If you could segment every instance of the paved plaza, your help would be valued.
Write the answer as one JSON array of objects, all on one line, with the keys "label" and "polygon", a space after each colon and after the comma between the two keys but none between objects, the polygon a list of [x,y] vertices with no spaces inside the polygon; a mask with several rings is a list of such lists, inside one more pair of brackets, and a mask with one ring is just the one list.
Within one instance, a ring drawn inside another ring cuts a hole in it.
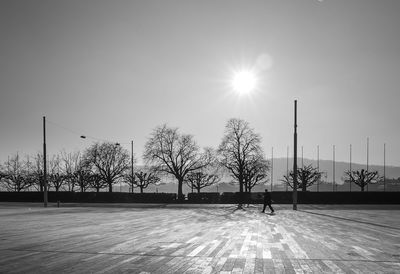
[{"label": "paved plaza", "polygon": [[251,205],[243,210],[235,210],[235,205],[139,205],[61,205],[60,209],[52,205],[46,209],[37,204],[4,204],[0,205],[0,273],[400,273],[400,206],[357,206],[299,205],[299,211],[292,211],[290,205],[275,205],[276,215],[260,214],[262,205]]}]

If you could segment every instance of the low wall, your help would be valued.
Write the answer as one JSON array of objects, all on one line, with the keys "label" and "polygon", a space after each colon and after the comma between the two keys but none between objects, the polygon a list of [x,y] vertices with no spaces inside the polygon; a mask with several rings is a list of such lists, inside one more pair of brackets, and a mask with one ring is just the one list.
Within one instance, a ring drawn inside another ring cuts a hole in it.
[{"label": "low wall", "polygon": [[[301,204],[400,204],[400,192],[304,192],[298,191],[298,203]],[[238,203],[240,200],[240,193],[226,192],[221,193],[189,193],[188,198],[188,202],[199,203]],[[273,203],[280,204],[293,204],[293,192],[278,191],[274,192],[271,192],[271,196]],[[253,193],[242,193],[243,200],[245,203],[256,204],[262,204],[263,202],[264,192],[255,192]]]},{"label": "low wall", "polygon": [[[176,201],[177,197],[176,193],[134,193],[112,192],[113,193],[105,192],[52,192],[48,192],[48,202],[55,202],[59,201],[62,203],[172,203]],[[43,192],[0,192],[0,202],[43,202]]]},{"label": "low wall", "polygon": [[[173,193],[127,193],[115,192],[111,193],[107,192],[48,192],[48,202],[55,202],[59,201],[63,203],[177,203],[177,194]],[[298,203],[301,204],[400,204],[400,192],[304,192],[298,191]],[[189,193],[185,203],[209,203],[234,204],[240,202],[240,193],[236,192],[225,192],[221,193],[213,192],[207,193]],[[0,202],[43,202],[43,192],[0,192]],[[280,191],[282,192],[270,192],[274,204],[290,204],[293,202],[292,197],[292,192]],[[263,192],[256,192],[254,193],[243,193],[242,196],[244,203],[259,204],[263,204]]]}]

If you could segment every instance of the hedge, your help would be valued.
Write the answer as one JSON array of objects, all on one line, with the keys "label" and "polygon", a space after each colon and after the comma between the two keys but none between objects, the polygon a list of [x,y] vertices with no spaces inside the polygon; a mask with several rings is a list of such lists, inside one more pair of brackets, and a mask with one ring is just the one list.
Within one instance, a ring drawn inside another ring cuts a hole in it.
[{"label": "hedge", "polygon": [[[104,192],[56,192],[50,191],[48,194],[48,202],[55,202],[59,201],[62,203],[174,203],[177,199],[177,195],[174,193],[142,193]],[[43,202],[43,192],[0,192],[0,201],[5,202]]]},{"label": "hedge", "polygon": [[[55,192],[51,191],[48,194],[48,202],[75,203],[172,203],[183,202],[177,200],[177,194],[173,193],[148,193],[98,192]],[[301,204],[400,204],[400,192],[306,192],[298,191],[298,203]],[[206,193],[189,193],[186,203],[215,203],[232,204],[239,203],[241,195],[237,192],[224,192],[222,193],[212,192]],[[43,202],[43,192],[0,192],[0,202]],[[271,196],[273,203],[280,204],[292,204],[292,192],[287,192],[281,191],[279,192],[271,192]],[[263,192],[255,192],[253,193],[242,193],[242,201],[245,203],[258,204],[263,204]]]}]

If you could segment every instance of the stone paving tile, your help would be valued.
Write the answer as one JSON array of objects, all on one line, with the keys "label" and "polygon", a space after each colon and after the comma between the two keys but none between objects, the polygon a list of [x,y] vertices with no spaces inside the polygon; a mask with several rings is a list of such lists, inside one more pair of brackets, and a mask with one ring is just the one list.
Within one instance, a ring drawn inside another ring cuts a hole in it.
[{"label": "stone paving tile", "polygon": [[277,215],[260,214],[261,206],[251,206],[242,210],[236,210],[234,205],[164,206],[134,207],[77,207],[47,208],[0,205],[0,273],[189,273],[400,273],[400,207],[343,206],[300,206],[298,211],[291,211],[290,206],[276,205]]}]

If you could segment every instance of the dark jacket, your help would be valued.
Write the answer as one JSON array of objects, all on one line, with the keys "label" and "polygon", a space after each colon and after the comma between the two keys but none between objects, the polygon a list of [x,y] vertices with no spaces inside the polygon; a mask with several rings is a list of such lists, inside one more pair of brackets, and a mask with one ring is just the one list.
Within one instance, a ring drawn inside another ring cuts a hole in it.
[{"label": "dark jacket", "polygon": [[267,204],[271,204],[271,196],[269,192],[265,192],[264,195],[264,203]]}]

